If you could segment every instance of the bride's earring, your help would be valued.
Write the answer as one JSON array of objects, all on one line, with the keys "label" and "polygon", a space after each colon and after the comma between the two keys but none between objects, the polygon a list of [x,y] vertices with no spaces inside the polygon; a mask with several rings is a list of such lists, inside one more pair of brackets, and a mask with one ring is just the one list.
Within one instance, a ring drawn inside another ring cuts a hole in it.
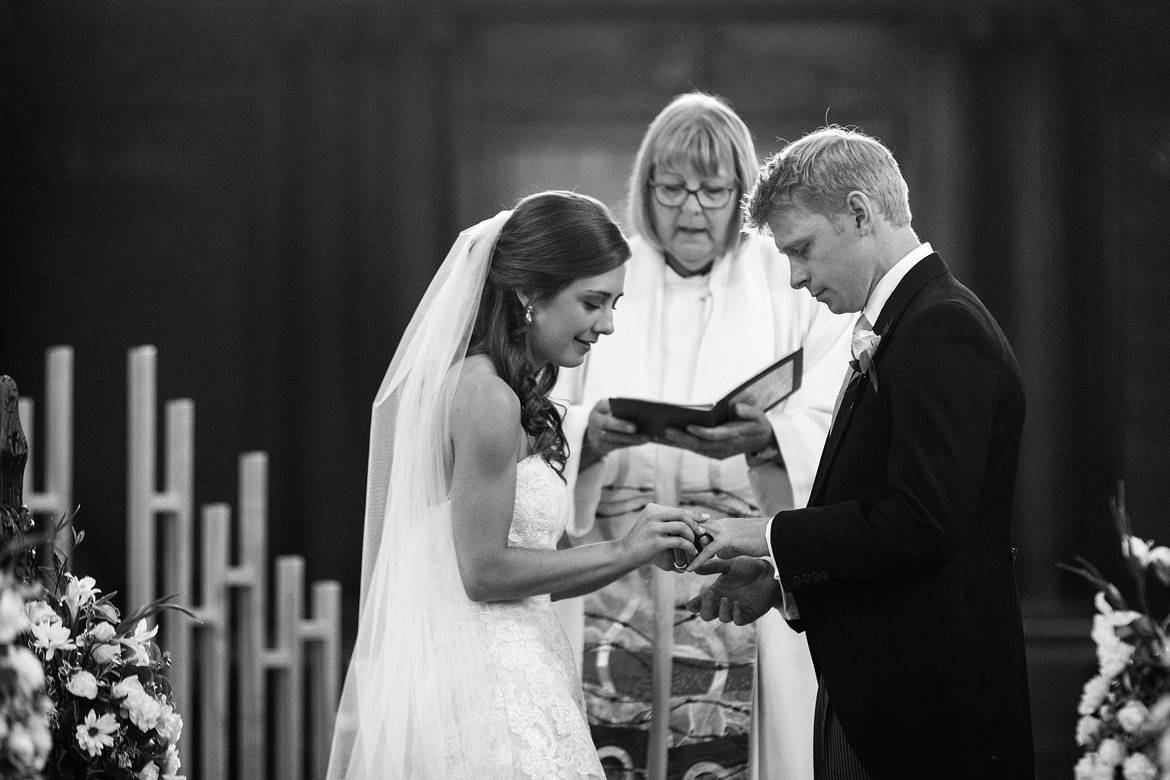
[{"label": "bride's earring", "polygon": [[533,321],[533,306],[530,302],[525,308],[525,321],[527,325],[531,325]]}]

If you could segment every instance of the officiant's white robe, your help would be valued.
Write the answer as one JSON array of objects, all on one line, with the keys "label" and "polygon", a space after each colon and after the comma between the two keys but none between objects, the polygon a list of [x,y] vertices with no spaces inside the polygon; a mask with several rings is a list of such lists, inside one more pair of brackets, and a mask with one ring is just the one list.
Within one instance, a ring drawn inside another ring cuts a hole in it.
[{"label": "officiant's white robe", "polygon": [[[614,314],[615,333],[601,338],[580,368],[563,370],[553,397],[568,406],[564,422],[571,453],[566,472],[575,500],[570,532],[580,538],[592,529],[602,486],[612,484],[655,486],[656,469],[668,462],[678,481],[677,493],[715,489],[738,495],[768,514],[806,504],[849,356],[850,318],[833,314],[805,291],[791,289],[789,264],[768,236],[745,235],[739,247],[716,260],[708,276],[682,280],[668,267],[662,254],[639,237],[632,238],[624,294]],[[778,358],[804,346],[802,387],[768,414],[785,463],[748,469],[742,455],[717,462],[683,450],[651,444],[614,451],[601,462],[578,474],[579,454],[590,410],[599,399],[615,396],[640,397],[683,403],[711,403]],[[757,622],[758,654],[754,730],[759,734],[752,768],[759,778],[812,778],[812,728],[816,681],[804,636],[789,630],[775,610]],[[580,654],[582,641],[580,598],[558,606],[568,634]]]}]

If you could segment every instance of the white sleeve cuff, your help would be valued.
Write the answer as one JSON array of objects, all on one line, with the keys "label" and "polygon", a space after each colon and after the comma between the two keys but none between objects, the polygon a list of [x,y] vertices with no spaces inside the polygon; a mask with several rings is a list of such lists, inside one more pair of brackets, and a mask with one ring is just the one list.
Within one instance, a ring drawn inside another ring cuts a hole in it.
[{"label": "white sleeve cuff", "polygon": [[765,535],[768,548],[767,559],[773,567],[774,577],[781,585],[781,606],[777,608],[786,620],[796,620],[800,617],[798,608],[792,594],[783,588],[783,584],[780,580],[779,568],[773,556],[773,546],[771,540],[772,525],[775,519],[774,515],[765,526]]}]

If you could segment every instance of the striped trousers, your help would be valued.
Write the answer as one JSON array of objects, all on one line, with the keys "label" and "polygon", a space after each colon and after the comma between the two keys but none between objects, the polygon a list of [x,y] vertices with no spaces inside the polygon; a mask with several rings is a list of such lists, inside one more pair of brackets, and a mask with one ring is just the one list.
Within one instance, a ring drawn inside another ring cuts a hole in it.
[{"label": "striped trousers", "polygon": [[850,747],[831,704],[823,679],[819,679],[814,718],[814,780],[871,780],[871,777],[861,764]]}]

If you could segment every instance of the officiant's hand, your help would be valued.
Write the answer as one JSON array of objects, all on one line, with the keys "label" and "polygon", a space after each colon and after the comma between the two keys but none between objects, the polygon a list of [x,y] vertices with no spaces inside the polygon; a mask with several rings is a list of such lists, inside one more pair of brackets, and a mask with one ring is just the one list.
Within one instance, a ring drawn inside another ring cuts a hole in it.
[{"label": "officiant's hand", "polygon": [[781,587],[774,577],[771,564],[765,560],[749,557],[738,557],[729,562],[713,561],[705,567],[707,574],[713,569],[723,572],[712,585],[686,603],[687,610],[707,621],[716,620],[741,626],[755,621],[773,607],[780,599]]},{"label": "officiant's hand", "polygon": [[732,517],[720,519],[709,519],[701,522],[701,530],[710,534],[715,538],[704,545],[702,550],[691,561],[688,570],[696,571],[715,558],[730,560],[743,556],[761,558],[769,554],[765,530],[770,517],[756,517],[742,518]]},{"label": "officiant's hand", "polygon": [[688,426],[686,432],[673,428],[667,429],[661,443],[682,448],[707,457],[720,460],[743,454],[759,452],[773,442],[774,433],[770,422],[761,408],[745,403],[735,404],[734,411],[737,418],[717,427]]},{"label": "officiant's hand", "polygon": [[645,435],[636,433],[636,425],[629,421],[615,417],[610,412],[609,399],[602,399],[591,409],[582,449],[581,468],[586,468],[601,460],[607,454],[617,449],[647,443],[650,439]]}]

